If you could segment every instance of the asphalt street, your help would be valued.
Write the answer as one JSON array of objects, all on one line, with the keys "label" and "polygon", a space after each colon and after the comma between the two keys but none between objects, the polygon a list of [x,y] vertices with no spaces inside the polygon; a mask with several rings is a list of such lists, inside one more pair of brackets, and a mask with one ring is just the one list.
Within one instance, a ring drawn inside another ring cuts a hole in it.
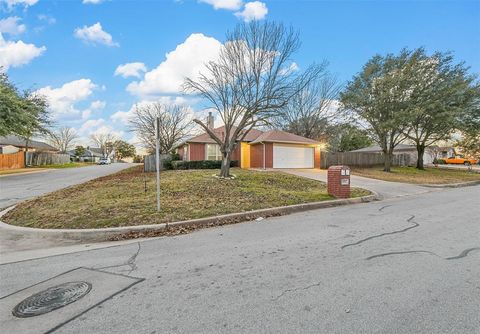
[{"label": "asphalt street", "polygon": [[21,201],[45,194],[53,191],[77,184],[83,183],[96,178],[114,173],[121,170],[132,166],[132,164],[124,163],[116,163],[108,165],[96,165],[76,168],[54,169],[33,173],[8,175],[0,177],[0,209],[8,207]]},{"label": "asphalt street", "polygon": [[[434,333],[480,333],[480,185],[408,195],[377,202],[318,210],[221,227],[205,229],[189,234],[144,241],[118,246],[1,265],[0,270],[0,328],[7,333],[15,333],[17,328],[29,328],[33,333],[49,328],[56,333]],[[87,296],[71,304],[44,315],[28,318],[16,318],[11,315],[13,305],[46,286],[72,280],[72,275],[91,284],[92,289]],[[26,290],[20,290],[46,280]]]}]

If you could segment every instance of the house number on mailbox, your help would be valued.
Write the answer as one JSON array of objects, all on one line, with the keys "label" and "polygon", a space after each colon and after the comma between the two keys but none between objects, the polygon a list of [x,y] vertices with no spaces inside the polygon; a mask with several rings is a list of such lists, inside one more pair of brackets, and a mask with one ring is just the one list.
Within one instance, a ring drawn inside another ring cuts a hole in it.
[{"label": "house number on mailbox", "polygon": [[349,179],[341,179],[341,185],[349,185]]}]

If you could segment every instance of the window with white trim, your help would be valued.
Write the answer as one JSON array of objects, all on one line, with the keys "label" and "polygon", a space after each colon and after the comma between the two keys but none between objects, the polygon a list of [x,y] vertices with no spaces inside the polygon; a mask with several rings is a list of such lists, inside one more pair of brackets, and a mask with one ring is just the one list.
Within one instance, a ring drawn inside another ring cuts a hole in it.
[{"label": "window with white trim", "polygon": [[206,160],[220,160],[222,159],[222,155],[220,151],[220,148],[218,144],[206,144]]}]

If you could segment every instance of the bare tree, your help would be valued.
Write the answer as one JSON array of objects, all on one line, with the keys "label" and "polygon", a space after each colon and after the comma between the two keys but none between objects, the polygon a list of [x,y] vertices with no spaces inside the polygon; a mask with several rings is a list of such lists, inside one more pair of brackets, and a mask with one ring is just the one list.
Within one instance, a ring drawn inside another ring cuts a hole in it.
[{"label": "bare tree", "polygon": [[286,29],[283,25],[270,22],[253,22],[240,24],[232,31],[227,33],[226,40],[220,52],[218,60],[206,63],[206,72],[200,74],[198,79],[187,78],[184,84],[184,91],[195,93],[206,100],[210,107],[217,111],[223,122],[226,129],[221,136],[213,132],[203,120],[194,119],[210,136],[219,146],[222,157],[220,177],[229,177],[231,155],[237,145],[254,126],[265,123],[275,115],[277,111],[285,105],[291,96],[295,94],[297,90],[307,83],[312,74],[318,72],[318,67],[312,66],[301,75],[289,69],[292,63],[291,57],[298,49],[300,45],[298,33],[294,32],[292,28]]},{"label": "bare tree", "polygon": [[318,77],[313,80],[308,84],[298,88],[298,92],[280,109],[278,114],[272,121],[273,126],[295,134],[309,138],[318,140],[321,136],[326,134],[329,121],[335,117],[337,113],[334,109],[334,104],[340,90],[340,86],[336,77],[329,75],[326,71],[327,62],[323,62],[319,67]]},{"label": "bare tree", "polygon": [[163,104],[158,102],[142,106],[138,106],[134,109],[133,116],[129,121],[130,128],[134,131],[147,149],[151,152],[155,152],[155,118],[160,117],[159,139],[160,145],[160,153],[165,154],[170,153],[174,147],[187,137],[193,128],[192,118],[186,106],[170,104]]},{"label": "bare tree", "polygon": [[73,145],[73,143],[78,137],[76,133],[75,129],[67,127],[63,127],[57,130],[49,131],[47,135],[49,141],[51,145],[63,153],[67,152],[69,148]]},{"label": "bare tree", "polygon": [[102,150],[104,157],[108,157],[113,151],[115,147],[114,148],[114,143],[118,140],[117,136],[111,133],[107,133],[99,132],[101,133],[96,133],[91,135],[90,138],[95,144],[96,145]]}]

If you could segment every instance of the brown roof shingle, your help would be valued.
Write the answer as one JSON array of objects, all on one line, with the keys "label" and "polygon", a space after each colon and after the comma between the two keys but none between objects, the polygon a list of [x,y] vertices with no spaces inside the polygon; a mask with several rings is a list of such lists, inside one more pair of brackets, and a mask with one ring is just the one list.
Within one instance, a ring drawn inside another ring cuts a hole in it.
[{"label": "brown roof shingle", "polygon": [[[215,143],[215,141],[211,138],[209,134],[205,132],[199,135],[189,139],[185,142],[190,143]],[[251,129],[247,134],[243,140],[243,141],[250,142],[254,140],[262,134],[263,132],[259,130],[255,129]],[[215,134],[221,138],[223,134],[223,137],[225,132],[225,128],[226,127],[223,126],[216,128],[213,130]],[[232,128],[233,132],[234,128]]]},{"label": "brown roof shingle", "polygon": [[319,142],[311,139],[290,133],[284,131],[278,130],[272,130],[265,132],[250,143],[253,144],[264,142],[277,142],[288,143],[309,144],[319,144]]}]

